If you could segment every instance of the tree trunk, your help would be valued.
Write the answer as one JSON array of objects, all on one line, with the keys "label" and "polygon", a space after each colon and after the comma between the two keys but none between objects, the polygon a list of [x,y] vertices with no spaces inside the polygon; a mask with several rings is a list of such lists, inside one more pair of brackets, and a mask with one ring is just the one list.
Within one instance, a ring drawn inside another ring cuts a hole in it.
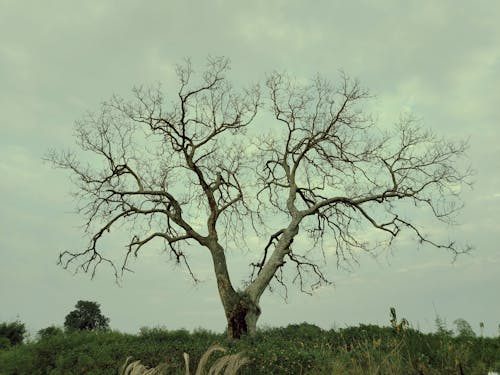
[{"label": "tree trunk", "polygon": [[249,294],[245,292],[239,292],[234,289],[230,280],[223,248],[218,243],[213,243],[210,248],[214,265],[215,274],[220,298],[223,305],[227,321],[227,332],[229,340],[238,339],[247,334],[253,335],[256,331],[256,324],[261,312],[258,303],[258,298],[251,298]]},{"label": "tree trunk", "polygon": [[256,324],[261,312],[260,308],[257,303],[251,300],[247,294],[243,293],[237,293],[227,305],[224,302],[224,306],[228,306],[225,310],[227,321],[227,334],[229,340],[238,339],[246,335],[254,335],[256,332]]}]

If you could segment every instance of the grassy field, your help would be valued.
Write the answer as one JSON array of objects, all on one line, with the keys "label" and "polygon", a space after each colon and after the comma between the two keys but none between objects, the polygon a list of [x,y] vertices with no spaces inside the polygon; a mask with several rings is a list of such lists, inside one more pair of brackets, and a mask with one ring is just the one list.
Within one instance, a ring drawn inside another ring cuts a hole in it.
[{"label": "grassy field", "polygon": [[500,337],[492,338],[477,337],[464,331],[458,335],[439,328],[437,333],[425,334],[395,323],[391,328],[368,325],[325,331],[313,325],[304,323],[287,327],[262,330],[256,336],[229,343],[224,335],[202,330],[191,332],[183,330],[170,331],[162,328],[143,328],[138,335],[125,334],[115,331],[98,332],[49,330],[35,341],[0,349],[0,374],[118,374],[127,357],[133,357],[130,361],[140,360],[143,365],[153,367],[165,362],[163,374],[186,374],[183,353],[189,353],[189,364],[193,374],[203,353],[213,344],[219,344],[227,349],[226,353],[218,352],[211,354],[207,368],[223,355],[239,353],[250,361],[241,367],[237,374],[478,374],[485,375],[490,371],[500,372]]}]

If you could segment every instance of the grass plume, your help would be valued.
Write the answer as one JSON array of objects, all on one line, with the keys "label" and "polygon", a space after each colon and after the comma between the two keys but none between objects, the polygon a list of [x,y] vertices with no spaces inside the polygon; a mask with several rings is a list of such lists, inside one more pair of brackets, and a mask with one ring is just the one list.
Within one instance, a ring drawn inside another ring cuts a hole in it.
[{"label": "grass plume", "polygon": [[[215,344],[210,347],[204,352],[199,361],[195,375],[236,375],[239,369],[250,362],[249,358],[244,357],[242,353],[224,355],[215,361],[206,373],[205,368],[211,355],[216,351],[226,352],[226,349],[219,345]],[[121,375],[164,375],[168,365],[166,362],[152,368],[149,368],[145,366],[138,360],[128,363],[133,358],[128,356],[119,373]],[[185,375],[191,375],[189,364],[189,354],[184,352],[183,356],[185,364]]]}]

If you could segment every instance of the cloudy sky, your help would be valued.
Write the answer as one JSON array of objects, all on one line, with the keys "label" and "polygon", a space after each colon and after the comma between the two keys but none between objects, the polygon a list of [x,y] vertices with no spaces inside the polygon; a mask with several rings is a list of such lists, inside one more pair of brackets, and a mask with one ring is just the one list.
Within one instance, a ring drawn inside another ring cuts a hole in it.
[{"label": "cloudy sky", "polygon": [[[459,217],[461,225],[445,229],[450,237],[474,244],[474,252],[453,262],[449,253],[404,242],[375,258],[360,257],[360,265],[349,272],[337,269],[331,258],[327,270],[335,284],[308,297],[292,288],[286,303],[277,295],[267,294],[262,298],[260,326],[277,326],[306,321],[327,328],[364,323],[389,324],[389,308],[393,306],[417,328],[433,331],[436,314],[449,322],[463,317],[479,332],[479,322],[485,322],[485,334],[496,335],[500,321],[500,176],[500,27],[498,23],[500,3],[496,1],[274,1],[42,1],[2,0],[0,4],[0,321],[22,320],[32,332],[52,324],[60,325],[78,299],[98,301],[115,329],[135,333],[141,325],[192,329],[199,327],[222,331],[226,325],[206,254],[194,258],[194,266],[204,282],[194,286],[183,269],[171,264],[166,256],[153,249],[133,264],[135,273],[126,275],[121,286],[115,285],[111,272],[103,267],[93,281],[85,274],[74,275],[55,264],[60,250],[83,248],[86,244],[71,197],[68,176],[41,161],[48,148],[64,148],[74,146],[73,123],[115,93],[127,98],[133,85],[161,82],[164,86],[176,88],[174,65],[189,56],[195,65],[202,65],[207,55],[223,55],[231,58],[233,78],[240,82],[259,82],[272,70],[285,70],[298,77],[311,77],[318,73],[335,79],[340,68],[358,79],[376,96],[367,107],[385,124],[394,122],[401,113],[412,112],[422,119],[423,125],[446,137],[470,140],[469,161],[476,172],[474,188],[463,190],[464,208]],[[123,252],[123,244],[117,240],[109,242],[109,252]],[[232,271],[235,280],[242,280],[248,271],[238,266]],[[235,261],[245,255],[236,253],[230,258]]]}]

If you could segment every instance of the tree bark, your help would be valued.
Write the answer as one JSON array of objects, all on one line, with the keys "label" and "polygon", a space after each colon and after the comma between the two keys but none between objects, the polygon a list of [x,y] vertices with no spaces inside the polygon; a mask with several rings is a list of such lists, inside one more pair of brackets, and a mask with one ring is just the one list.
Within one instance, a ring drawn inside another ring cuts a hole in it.
[{"label": "tree bark", "polygon": [[251,300],[247,293],[236,293],[235,297],[231,302],[230,308],[226,310],[227,326],[227,331],[228,339],[232,340],[235,339],[239,339],[246,335],[254,335],[256,332],[257,321],[261,313],[258,303]]},{"label": "tree bark", "polygon": [[292,222],[289,225],[283,232],[275,247],[274,251],[262,268],[260,272],[253,282],[247,287],[245,291],[249,295],[251,300],[258,301],[265,290],[271,281],[279,267],[283,265],[285,255],[290,252],[290,246],[292,243],[299,230],[299,225],[301,218],[298,216],[293,218]]},{"label": "tree bark", "polygon": [[224,250],[219,244],[214,243],[209,247],[211,251],[219,294],[225,312],[227,323],[227,334],[229,340],[238,339],[247,334],[251,335],[255,334],[257,321],[260,315],[261,311],[258,303],[258,299],[251,298],[249,294],[245,292],[237,292],[232,285],[228,271]]}]

